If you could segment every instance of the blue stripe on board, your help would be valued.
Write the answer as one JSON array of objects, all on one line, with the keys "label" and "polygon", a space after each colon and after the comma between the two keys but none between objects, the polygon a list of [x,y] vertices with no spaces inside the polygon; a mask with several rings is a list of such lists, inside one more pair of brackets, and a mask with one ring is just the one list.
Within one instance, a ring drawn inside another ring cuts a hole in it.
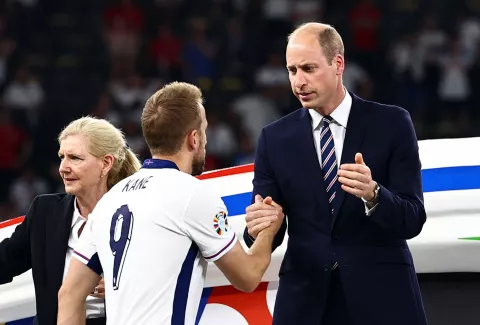
[{"label": "blue stripe on board", "polygon": [[[449,167],[429,169],[422,170],[423,186],[424,193],[431,192],[463,190],[480,189],[480,166],[462,166],[458,167]],[[245,210],[251,201],[251,192],[247,192],[238,194],[222,197],[228,210],[230,216],[233,216],[245,214]]]},{"label": "blue stripe on board", "polygon": [[422,170],[423,182],[423,188],[424,192],[450,191],[457,190],[463,190],[480,189],[480,166],[463,166],[459,167],[448,167]]}]

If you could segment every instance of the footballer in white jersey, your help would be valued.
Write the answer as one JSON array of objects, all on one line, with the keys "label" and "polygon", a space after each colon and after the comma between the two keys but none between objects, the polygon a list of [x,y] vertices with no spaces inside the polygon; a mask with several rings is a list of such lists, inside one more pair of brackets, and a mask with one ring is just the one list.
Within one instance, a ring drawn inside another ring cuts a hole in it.
[{"label": "footballer in white jersey", "polygon": [[233,248],[237,241],[235,233],[229,227],[226,207],[220,196],[215,193],[207,183],[179,170],[176,164],[168,160],[148,159],[144,163],[140,171],[118,183],[100,200],[85,226],[79,245],[74,252],[74,257],[88,266],[98,274],[104,274],[105,284],[107,324],[195,324],[208,261],[216,261]]}]

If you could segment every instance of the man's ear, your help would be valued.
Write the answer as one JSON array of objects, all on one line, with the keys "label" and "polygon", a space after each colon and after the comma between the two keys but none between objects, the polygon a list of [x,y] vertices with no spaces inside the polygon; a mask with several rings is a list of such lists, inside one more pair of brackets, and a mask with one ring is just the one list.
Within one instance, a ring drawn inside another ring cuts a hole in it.
[{"label": "man's ear", "polygon": [[334,59],[334,64],[336,65],[337,71],[337,75],[342,75],[344,71],[345,67],[345,64],[343,56],[339,54],[337,54]]},{"label": "man's ear", "polygon": [[187,134],[187,145],[189,150],[195,150],[199,145],[199,136],[198,131],[194,129]]}]

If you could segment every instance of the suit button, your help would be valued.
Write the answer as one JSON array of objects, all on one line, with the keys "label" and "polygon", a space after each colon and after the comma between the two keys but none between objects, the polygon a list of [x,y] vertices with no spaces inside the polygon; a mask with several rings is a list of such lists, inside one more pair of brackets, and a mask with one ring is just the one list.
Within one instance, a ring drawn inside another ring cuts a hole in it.
[{"label": "suit button", "polygon": [[336,235],[333,236],[334,241],[337,241],[338,240],[338,236]]},{"label": "suit button", "polygon": [[329,266],[328,265],[324,265],[324,271],[327,272],[330,270]]}]

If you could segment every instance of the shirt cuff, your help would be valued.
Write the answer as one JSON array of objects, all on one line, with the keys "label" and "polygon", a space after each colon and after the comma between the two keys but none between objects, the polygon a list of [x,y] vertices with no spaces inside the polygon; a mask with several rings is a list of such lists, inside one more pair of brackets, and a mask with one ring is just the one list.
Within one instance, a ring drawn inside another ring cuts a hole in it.
[{"label": "shirt cuff", "polygon": [[372,208],[368,208],[367,203],[364,203],[365,207],[365,212],[367,216],[371,216],[374,212],[375,211],[377,206],[378,206],[378,203],[373,206]]}]

